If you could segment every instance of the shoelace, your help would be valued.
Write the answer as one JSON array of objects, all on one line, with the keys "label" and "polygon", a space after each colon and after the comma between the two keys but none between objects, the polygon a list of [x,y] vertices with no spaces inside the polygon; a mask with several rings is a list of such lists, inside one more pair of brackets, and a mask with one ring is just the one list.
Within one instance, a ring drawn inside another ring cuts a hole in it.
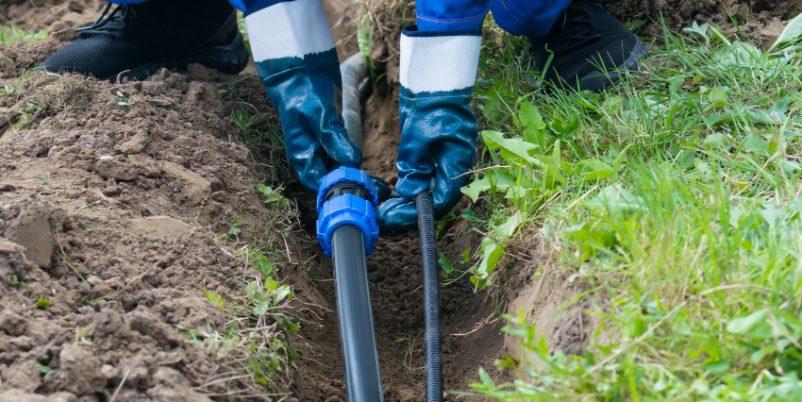
[{"label": "shoelace", "polygon": [[80,34],[106,34],[115,35],[114,32],[123,26],[123,21],[130,13],[133,9],[128,5],[117,5],[115,8],[112,3],[108,3],[98,18],[93,24],[75,29]]}]

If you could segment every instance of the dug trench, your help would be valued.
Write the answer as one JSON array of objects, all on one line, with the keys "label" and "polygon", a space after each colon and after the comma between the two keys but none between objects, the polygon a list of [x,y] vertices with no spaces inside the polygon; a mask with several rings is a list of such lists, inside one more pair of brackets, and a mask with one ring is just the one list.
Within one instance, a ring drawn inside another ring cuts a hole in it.
[{"label": "dug trench", "polygon": [[[592,334],[601,325],[587,312],[604,310],[605,295],[594,299],[582,297],[588,289],[554,259],[556,245],[545,240],[532,228],[508,245],[496,287],[490,291],[476,291],[467,278],[452,277],[444,281],[442,293],[446,390],[464,391],[468,382],[475,378],[478,367],[485,367],[495,379],[508,380],[515,374],[494,369],[494,361],[502,357],[523,358],[532,357],[516,345],[516,340],[503,334],[503,314],[523,312],[549,342],[552,352],[579,354],[587,347]],[[424,395],[423,379],[421,282],[417,239],[413,236],[382,240],[368,262],[382,373],[388,400],[421,401]],[[616,13],[637,27],[638,32],[648,38],[658,36],[664,24],[673,30],[679,30],[693,22],[717,24],[726,34],[736,34],[765,45],[775,41],[786,21],[802,12],[802,4],[794,1],[744,1],[624,0],[610,6]],[[375,82],[376,90],[366,105],[364,167],[371,173],[392,182],[394,171],[394,158],[400,136],[397,116],[399,28],[413,15],[410,3],[365,0],[365,10],[374,32],[371,58],[383,74]],[[324,400],[333,395],[342,396],[342,367],[338,364],[303,365],[296,387],[302,400]],[[331,264],[319,260],[308,271],[315,279],[328,285],[315,287],[323,295],[327,308],[319,334],[312,334],[322,353],[315,356],[338,356],[339,344],[331,332],[335,325]],[[474,252],[481,237],[468,222],[456,220],[442,226],[438,246],[447,261],[461,261],[466,251]],[[484,35],[492,40],[503,40],[495,30]],[[457,392],[450,395],[449,399],[474,398]],[[305,214],[307,231],[312,228],[311,214]],[[467,269],[467,264],[458,264],[458,269]],[[307,382],[310,377],[320,381]]]},{"label": "dug trench", "polygon": [[[308,197],[293,184],[280,151],[277,120],[255,75],[224,76],[195,65],[185,72],[162,71],[147,80],[114,84],[76,75],[54,76],[30,70],[71,37],[67,29],[92,18],[99,2],[71,1],[5,4],[0,10],[4,23],[17,22],[28,30],[45,29],[55,33],[42,41],[16,44],[0,49],[0,111],[0,401],[67,401],[344,400],[343,370],[338,339],[331,263],[320,254],[311,234],[314,220]],[[368,261],[381,367],[388,401],[423,400],[422,299],[417,238],[410,236],[383,240]],[[476,292],[466,277],[453,276],[444,280],[442,295],[446,389],[463,392],[481,365],[493,371],[493,361],[503,355],[502,314],[505,292]],[[258,321],[249,312],[232,315],[232,306],[253,307],[253,300],[243,296],[248,283],[267,279],[247,250],[258,247],[279,269],[278,279],[293,286],[295,298],[277,305],[274,320]],[[459,261],[466,250],[474,250],[479,237],[465,222],[446,225],[439,241],[441,252],[452,261]],[[368,129],[373,149],[382,149],[381,156],[368,154],[366,159],[390,158],[396,132]],[[521,264],[517,288],[526,288],[534,263]],[[276,322],[284,316],[301,325],[297,334]],[[392,163],[384,163],[371,173],[390,177]],[[371,102],[392,105],[381,94],[393,93],[385,88]],[[256,125],[261,131],[257,147],[249,151]],[[281,188],[286,199],[269,191]]]},{"label": "dug trench", "polygon": [[[46,39],[0,47],[0,401],[71,401],[344,400],[343,370],[338,337],[331,263],[321,255],[312,235],[314,216],[309,197],[293,183],[283,158],[277,119],[252,68],[237,76],[224,76],[195,65],[185,72],[162,71],[145,81],[114,84],[74,75],[55,77],[31,69],[72,37],[73,27],[93,19],[101,3],[94,0],[43,0],[39,2],[9,1],[0,5],[0,24],[47,31]],[[439,248],[447,260],[456,262],[456,273],[444,278],[442,296],[446,390],[463,392],[481,366],[503,380],[511,375],[494,370],[493,361],[509,353],[522,354],[502,333],[502,313],[524,310],[557,351],[580,353],[597,323],[586,314],[587,301],[572,302],[585,289],[553,260],[553,246],[533,232],[522,233],[508,248],[495,289],[477,292],[467,278],[457,274],[471,264],[464,251],[474,252],[481,236],[468,222],[455,220],[440,227]],[[368,261],[382,374],[388,401],[417,401],[423,398],[421,283],[417,239],[413,236],[383,239]],[[375,45],[373,56],[388,71],[366,107],[365,169],[391,180],[398,137],[396,107],[397,35],[373,39],[389,46]],[[293,286],[295,297],[272,306],[271,320],[253,318],[254,299],[246,296],[248,284],[266,280],[265,266],[278,266],[278,279]],[[702,14],[714,22],[726,20],[727,10],[709,2],[661,1],[644,8],[637,1],[623,2],[621,12],[634,18],[684,4],[677,28]],[[353,20],[332,18],[344,55],[355,50]],[[378,24],[403,14],[385,2],[367,14]],[[331,1],[332,15],[348,15],[349,2]],[[762,19],[787,18],[768,9],[756,14]],[[270,263],[254,258],[253,249],[260,249]],[[739,2],[724,2],[733,10],[742,10]],[[390,23],[380,32],[397,32]],[[300,324],[297,334],[287,320]],[[772,31],[752,34],[771,37]]]}]

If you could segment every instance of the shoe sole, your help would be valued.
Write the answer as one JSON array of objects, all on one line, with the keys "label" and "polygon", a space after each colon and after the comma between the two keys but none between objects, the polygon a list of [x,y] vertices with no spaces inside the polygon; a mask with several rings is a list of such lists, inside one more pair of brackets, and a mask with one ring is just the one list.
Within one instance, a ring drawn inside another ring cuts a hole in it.
[{"label": "shoe sole", "polygon": [[586,90],[594,92],[599,92],[611,86],[616,82],[621,79],[623,73],[637,69],[639,62],[648,55],[645,45],[642,42],[638,41],[630,54],[624,63],[613,70],[605,72],[594,72],[579,79],[577,87],[581,90]]},{"label": "shoe sole", "polygon": [[245,68],[249,60],[249,54],[241,34],[237,32],[233,40],[228,44],[199,48],[180,55],[168,57],[147,63],[131,69],[121,72],[115,76],[107,77],[110,81],[118,81],[122,78],[134,80],[144,80],[163,68],[180,71],[185,71],[190,64],[199,64],[226,74],[238,74]]}]

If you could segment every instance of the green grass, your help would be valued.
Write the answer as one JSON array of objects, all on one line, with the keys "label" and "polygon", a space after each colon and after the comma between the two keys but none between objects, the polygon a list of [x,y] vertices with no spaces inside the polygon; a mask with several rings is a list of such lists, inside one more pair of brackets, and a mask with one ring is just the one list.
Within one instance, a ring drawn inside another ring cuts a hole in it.
[{"label": "green grass", "polygon": [[40,30],[34,33],[27,32],[13,25],[9,26],[0,25],[0,45],[9,45],[20,42],[44,40],[47,36],[47,32],[43,30]]},{"label": "green grass", "polygon": [[794,47],[765,53],[748,43],[725,38],[713,28],[697,27],[680,35],[665,33],[640,71],[601,95],[543,88],[517,40],[508,41],[501,47],[489,47],[483,61],[484,78],[479,85],[481,117],[488,130],[480,135],[485,147],[482,168],[464,192],[486,207],[485,229],[489,234],[476,254],[479,261],[471,271],[477,287],[493,286],[497,262],[505,250],[506,239],[533,227],[552,244],[559,267],[587,286],[590,312],[600,323],[583,355],[567,355],[554,351],[523,316],[510,317],[505,331],[518,337],[531,359],[500,364],[518,366],[519,379],[509,384],[496,384],[484,374],[472,386],[475,391],[500,400],[798,400],[802,394],[802,230],[802,85],[799,54]]},{"label": "green grass", "polygon": [[248,148],[257,162],[270,165],[268,181],[275,184],[286,182],[287,178],[293,177],[288,163],[284,154],[284,142],[277,118],[274,113],[266,113],[257,111],[252,105],[243,102],[231,114],[230,118],[238,133],[238,141]]},{"label": "green grass", "polygon": [[232,318],[229,324],[222,332],[211,332],[190,331],[190,335],[195,342],[205,347],[210,354],[225,364],[236,362],[231,369],[247,374],[254,383],[263,387],[262,391],[277,395],[284,395],[292,381],[292,371],[298,351],[291,345],[291,337],[298,333],[299,325],[294,319],[285,313],[288,305],[294,297],[293,289],[289,285],[281,284],[277,278],[277,269],[262,252],[249,246],[244,246],[238,250],[243,261],[258,272],[257,279],[248,282],[244,285],[243,294],[236,300],[226,300],[220,295],[212,291],[206,290],[204,296],[208,302],[225,312]]},{"label": "green grass", "polygon": [[[240,280],[241,293],[230,299],[208,289],[203,292],[206,301],[222,311],[230,319],[223,330],[202,330],[182,328],[191,341],[206,349],[207,353],[220,363],[225,380],[212,378],[210,384],[232,380],[236,385],[238,397],[245,400],[273,397],[278,399],[288,396],[298,351],[293,344],[300,329],[299,323],[288,313],[290,305],[295,298],[292,286],[281,283],[279,268],[287,263],[283,248],[286,244],[286,239],[297,215],[296,207],[273,188],[260,184],[258,188],[269,211],[276,211],[267,215],[262,232],[249,227],[247,235],[240,222],[235,220],[228,232],[218,236],[217,240],[228,248],[235,249],[241,263],[249,273],[248,280]],[[250,244],[240,237],[248,235]]]}]

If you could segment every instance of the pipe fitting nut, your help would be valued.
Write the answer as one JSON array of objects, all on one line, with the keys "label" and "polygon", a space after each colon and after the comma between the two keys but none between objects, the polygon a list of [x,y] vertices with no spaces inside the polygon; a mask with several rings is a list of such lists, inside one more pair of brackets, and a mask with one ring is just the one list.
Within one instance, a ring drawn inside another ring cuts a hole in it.
[{"label": "pipe fitting nut", "polygon": [[[357,227],[364,234],[365,250],[366,256],[371,253],[379,237],[379,230],[377,221],[376,208],[378,204],[378,193],[369,175],[362,170],[346,167],[339,167],[323,178],[320,185],[317,200],[318,219],[317,224],[317,237],[326,256],[331,256],[331,239],[335,230],[344,225],[351,225]],[[355,188],[359,191],[350,191],[349,188]],[[335,190],[346,189],[341,193]]]}]

